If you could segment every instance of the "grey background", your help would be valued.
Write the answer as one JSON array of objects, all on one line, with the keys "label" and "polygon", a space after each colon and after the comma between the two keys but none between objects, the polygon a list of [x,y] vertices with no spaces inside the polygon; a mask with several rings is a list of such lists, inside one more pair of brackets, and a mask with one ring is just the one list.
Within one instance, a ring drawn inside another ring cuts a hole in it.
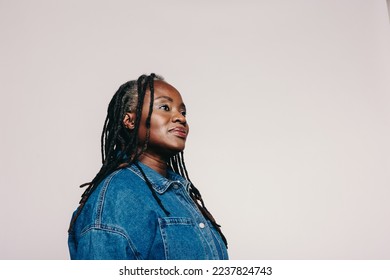
[{"label": "grey background", "polygon": [[189,109],[190,135],[185,153],[190,176],[202,193],[209,209],[221,224],[230,244],[229,251],[232,259],[390,259],[389,191],[390,49],[388,9],[385,0],[189,1],[170,0],[166,1],[8,1],[0,0],[0,126],[2,130],[0,141],[0,220],[0,259],[67,259],[67,228],[71,213],[76,207],[82,192],[77,186],[93,178],[100,166],[99,139],[108,102],[120,84],[141,74],[154,72],[162,75],[180,91]]}]

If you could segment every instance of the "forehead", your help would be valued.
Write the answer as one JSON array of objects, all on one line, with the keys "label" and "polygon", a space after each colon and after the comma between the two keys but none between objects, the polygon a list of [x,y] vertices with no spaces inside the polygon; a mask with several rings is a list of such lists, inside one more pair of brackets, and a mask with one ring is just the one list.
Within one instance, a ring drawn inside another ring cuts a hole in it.
[{"label": "forehead", "polygon": [[182,99],[181,95],[177,89],[171,85],[163,81],[156,80],[158,81],[154,81],[154,98],[160,97],[161,96],[165,96],[169,97],[175,101],[177,101],[181,103],[183,102]]}]

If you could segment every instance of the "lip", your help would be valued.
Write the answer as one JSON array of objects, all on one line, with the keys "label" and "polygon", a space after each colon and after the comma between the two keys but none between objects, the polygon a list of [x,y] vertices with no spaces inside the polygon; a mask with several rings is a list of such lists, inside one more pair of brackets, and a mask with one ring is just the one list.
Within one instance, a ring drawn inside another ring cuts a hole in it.
[{"label": "lip", "polygon": [[170,129],[169,128],[169,132],[170,132],[177,136],[181,138],[186,138],[188,133],[187,129],[186,129],[183,127],[175,127]]}]

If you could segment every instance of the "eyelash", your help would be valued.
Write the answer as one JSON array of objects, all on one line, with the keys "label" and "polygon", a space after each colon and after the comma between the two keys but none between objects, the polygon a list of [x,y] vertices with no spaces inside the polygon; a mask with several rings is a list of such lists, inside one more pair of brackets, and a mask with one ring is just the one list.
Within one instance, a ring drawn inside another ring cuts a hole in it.
[{"label": "eyelash", "polygon": [[[170,111],[170,107],[169,106],[164,104],[164,105],[159,106],[158,108],[160,109],[164,109],[164,111]],[[185,118],[187,114],[187,113],[186,111],[182,111],[181,113]]]},{"label": "eyelash", "polygon": [[164,111],[170,111],[170,109],[168,105],[163,105],[159,106],[159,109],[164,109]]}]

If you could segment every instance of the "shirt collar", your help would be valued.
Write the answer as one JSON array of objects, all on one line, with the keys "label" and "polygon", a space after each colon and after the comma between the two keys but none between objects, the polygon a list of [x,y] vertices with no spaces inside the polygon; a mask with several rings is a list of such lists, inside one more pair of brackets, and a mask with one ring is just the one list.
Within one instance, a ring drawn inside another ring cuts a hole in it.
[{"label": "shirt collar", "polygon": [[[189,184],[191,183],[178,174],[167,168],[167,177],[165,177],[160,174],[148,166],[144,164],[139,161],[137,161],[138,166],[141,168],[152,185],[153,188],[157,193],[162,194],[167,191],[170,186],[174,184],[178,184],[184,187],[188,192]],[[145,181],[145,179],[141,172],[135,164],[133,164],[127,168],[131,170],[131,171],[138,175],[141,179]]]}]

